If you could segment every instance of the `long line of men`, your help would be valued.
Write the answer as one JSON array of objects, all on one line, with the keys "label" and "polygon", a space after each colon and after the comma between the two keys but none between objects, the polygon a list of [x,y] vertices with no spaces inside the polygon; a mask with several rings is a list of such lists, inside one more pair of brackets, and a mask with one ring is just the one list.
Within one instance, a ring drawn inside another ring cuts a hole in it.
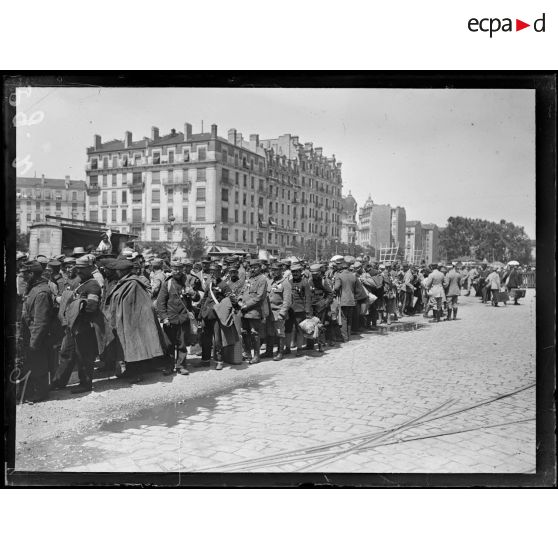
[{"label": "long line of men", "polygon": [[21,316],[19,351],[25,379],[24,400],[34,402],[46,399],[50,390],[65,388],[73,371],[77,368],[80,384],[72,389],[73,394],[92,391],[95,362],[100,359],[107,371],[131,376],[136,364],[160,358],[167,362],[164,374],[188,374],[188,353],[194,345],[201,345],[201,359],[196,366],[208,368],[213,358],[219,371],[224,362],[258,364],[263,357],[279,361],[293,352],[299,358],[305,349],[321,351],[340,342],[349,342],[352,334],[420,312],[426,317],[431,309],[436,322],[447,312],[447,320],[456,319],[461,288],[475,283],[469,271],[455,266],[394,264],[349,256],[334,256],[330,261],[311,264],[302,260],[262,260],[231,256],[218,261],[204,258],[200,261],[155,257],[147,261],[131,248],[125,248],[118,257],[96,256],[78,247],[71,256],[21,261],[21,272],[18,278],[18,306]]}]

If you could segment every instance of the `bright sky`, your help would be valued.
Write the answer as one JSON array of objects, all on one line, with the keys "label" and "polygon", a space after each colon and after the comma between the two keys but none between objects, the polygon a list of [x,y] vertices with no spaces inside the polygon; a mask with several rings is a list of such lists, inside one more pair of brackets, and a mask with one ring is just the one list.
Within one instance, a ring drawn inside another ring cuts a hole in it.
[{"label": "bright sky", "polygon": [[532,90],[300,89],[58,88],[33,88],[29,96],[21,94],[18,109],[17,152],[19,162],[26,159],[33,165],[23,174],[24,167],[17,168],[19,176],[35,176],[85,178],[86,147],[93,145],[93,134],[100,134],[103,141],[123,139],[125,130],[131,130],[134,140],[150,135],[151,125],[159,126],[161,135],[169,133],[172,127],[182,132],[184,122],[192,123],[194,133],[210,130],[211,123],[217,124],[219,136],[226,137],[228,128],[235,128],[247,138],[257,132],[262,140],[287,133],[299,136],[301,142],[310,142],[343,162],[344,195],[351,191],[360,206],[369,195],[378,203],[405,206],[408,220],[419,220],[444,226],[448,217],[457,215],[496,221],[506,219],[524,227],[530,237],[535,238],[535,96]]}]

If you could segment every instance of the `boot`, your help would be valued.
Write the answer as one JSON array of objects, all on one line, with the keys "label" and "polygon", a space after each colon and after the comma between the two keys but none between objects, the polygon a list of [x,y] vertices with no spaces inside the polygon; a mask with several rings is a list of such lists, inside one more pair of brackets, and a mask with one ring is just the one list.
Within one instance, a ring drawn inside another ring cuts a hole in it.
[{"label": "boot", "polygon": [[458,309],[457,308],[453,308],[453,320],[456,320],[457,312]]},{"label": "boot", "polygon": [[243,332],[242,335],[243,355],[243,359],[248,361],[251,360],[251,348],[252,350],[251,343],[250,334],[247,332]]},{"label": "boot", "polygon": [[249,362],[249,364],[256,364],[261,362],[260,353],[260,338],[258,333],[254,333],[256,334],[251,334],[251,340],[253,351],[254,356],[253,357]]},{"label": "boot", "polygon": [[289,333],[286,333],[285,339],[284,344],[285,342],[284,354],[291,354],[291,353],[292,333],[293,332]]},{"label": "boot", "polygon": [[277,355],[272,359],[275,361],[279,361],[283,359],[284,352],[285,348],[285,338],[279,338],[278,341],[278,350]]},{"label": "boot", "polygon": [[442,311],[440,310],[435,310],[434,312],[435,314],[436,322],[440,322],[441,318]]},{"label": "boot", "polygon": [[217,361],[216,364],[216,370],[222,370],[223,368],[223,362],[219,361]]},{"label": "boot", "polygon": [[266,340],[266,348],[265,352],[261,355],[261,358],[273,358],[273,354],[274,338],[269,336]]},{"label": "boot", "polygon": [[449,321],[451,320],[452,310],[453,309],[449,308],[447,310],[447,320],[445,321]]}]

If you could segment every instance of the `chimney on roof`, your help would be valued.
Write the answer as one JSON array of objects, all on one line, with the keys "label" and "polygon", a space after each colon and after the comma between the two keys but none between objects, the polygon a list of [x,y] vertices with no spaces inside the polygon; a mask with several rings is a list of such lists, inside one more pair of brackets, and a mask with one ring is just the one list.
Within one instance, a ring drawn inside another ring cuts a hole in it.
[{"label": "chimney on roof", "polygon": [[304,144],[304,146],[305,150],[310,151],[311,151],[313,147],[313,143],[312,142],[308,142]]},{"label": "chimney on roof", "polygon": [[41,184],[44,188],[45,182],[45,177],[43,173],[41,176]]},{"label": "chimney on roof", "polygon": [[292,136],[292,141],[295,145],[299,143],[299,136]]},{"label": "chimney on roof", "polygon": [[211,127],[211,137],[212,139],[216,139],[217,137],[217,126],[216,124],[212,124]]},{"label": "chimney on roof", "polygon": [[159,128],[154,126],[151,129],[151,139],[152,141],[156,141],[159,140]]},{"label": "chimney on roof", "polygon": [[184,139],[186,140],[190,140],[192,135],[192,125],[189,123],[185,123],[184,126]]},{"label": "chimney on roof", "polygon": [[259,146],[259,135],[257,134],[252,134],[249,136],[250,142],[250,146],[252,151],[256,151]]},{"label": "chimney on roof", "polygon": [[65,188],[68,189],[69,189],[70,183],[70,177],[71,176],[67,175],[65,177]]},{"label": "chimney on roof", "polygon": [[315,151],[317,155],[321,157],[322,155],[323,150],[322,147],[319,147],[315,148]]},{"label": "chimney on roof", "polygon": [[125,134],[125,146],[126,148],[130,148],[132,144],[132,134],[130,131],[126,131]]},{"label": "chimney on roof", "polygon": [[238,133],[236,134],[237,140],[237,142],[240,147],[242,147],[243,143],[243,137],[242,133]]},{"label": "chimney on roof", "polygon": [[237,130],[233,128],[228,130],[228,140],[230,144],[236,145],[237,137]]},{"label": "chimney on roof", "polygon": [[101,149],[102,141],[101,136],[97,134],[95,134],[94,137],[94,146],[95,150],[97,150]]},{"label": "chimney on roof", "polygon": [[171,136],[175,136],[176,134],[176,129],[172,128],[174,129],[171,129]]}]

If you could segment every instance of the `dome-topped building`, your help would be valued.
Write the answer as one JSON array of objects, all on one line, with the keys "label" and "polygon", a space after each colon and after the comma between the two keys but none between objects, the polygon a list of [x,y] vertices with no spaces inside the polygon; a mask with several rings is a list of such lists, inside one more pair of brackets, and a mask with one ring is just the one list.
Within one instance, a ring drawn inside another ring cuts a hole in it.
[{"label": "dome-topped building", "polygon": [[348,195],[342,198],[341,227],[341,242],[347,244],[355,244],[356,240],[357,225],[356,218],[358,205],[350,190]]}]

